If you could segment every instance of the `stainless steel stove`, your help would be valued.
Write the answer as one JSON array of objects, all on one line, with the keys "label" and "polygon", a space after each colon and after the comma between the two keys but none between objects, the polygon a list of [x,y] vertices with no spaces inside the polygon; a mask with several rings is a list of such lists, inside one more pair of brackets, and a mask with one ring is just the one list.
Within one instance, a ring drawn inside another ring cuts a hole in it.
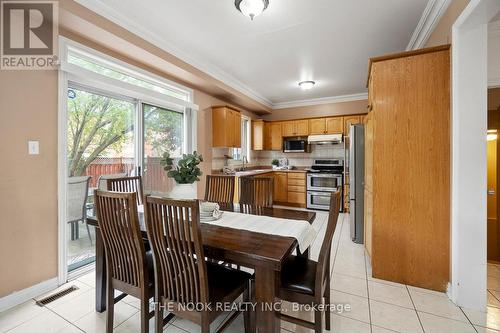
[{"label": "stainless steel stove", "polygon": [[343,191],[343,183],[344,161],[341,159],[317,159],[312,166],[308,169],[307,180],[307,208],[321,210],[329,210],[331,192]]}]

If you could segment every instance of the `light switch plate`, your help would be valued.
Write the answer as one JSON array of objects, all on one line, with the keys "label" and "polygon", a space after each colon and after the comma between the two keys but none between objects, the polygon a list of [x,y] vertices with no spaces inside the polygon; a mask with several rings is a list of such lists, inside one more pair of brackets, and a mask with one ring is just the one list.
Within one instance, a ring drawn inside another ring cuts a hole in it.
[{"label": "light switch plate", "polygon": [[39,141],[28,141],[28,151],[29,155],[39,155]]}]

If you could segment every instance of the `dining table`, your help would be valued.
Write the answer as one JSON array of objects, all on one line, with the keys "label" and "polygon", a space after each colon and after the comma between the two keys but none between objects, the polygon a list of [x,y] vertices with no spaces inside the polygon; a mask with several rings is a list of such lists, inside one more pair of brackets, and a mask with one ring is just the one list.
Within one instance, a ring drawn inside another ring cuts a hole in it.
[{"label": "dining table", "polygon": [[[303,249],[299,251],[297,238],[281,236],[221,226],[207,223],[200,223],[204,253],[207,258],[249,268],[254,270],[256,313],[257,318],[256,325],[258,332],[272,333],[280,331],[279,306],[272,306],[279,304],[277,297],[281,270],[285,260],[296,250],[298,255],[309,256],[309,249]],[[96,312],[102,312],[106,310],[106,261],[103,241],[99,229],[97,217],[93,216],[87,218],[87,223],[96,228],[96,283],[95,290]],[[269,207],[253,210],[246,210],[240,213],[265,216],[282,219],[307,221],[312,224],[316,216],[315,212]],[[142,238],[147,241],[148,237],[143,219],[140,218]],[[222,207],[220,208],[225,211],[240,212],[239,205]]]}]

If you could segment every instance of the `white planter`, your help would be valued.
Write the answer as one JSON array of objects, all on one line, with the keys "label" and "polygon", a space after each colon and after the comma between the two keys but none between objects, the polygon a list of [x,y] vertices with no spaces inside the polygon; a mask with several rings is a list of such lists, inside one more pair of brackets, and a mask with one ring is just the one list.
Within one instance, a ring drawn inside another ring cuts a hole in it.
[{"label": "white planter", "polygon": [[173,199],[185,200],[196,199],[197,197],[197,191],[196,184],[179,184],[177,183],[175,187],[169,192],[168,197],[169,197]]}]

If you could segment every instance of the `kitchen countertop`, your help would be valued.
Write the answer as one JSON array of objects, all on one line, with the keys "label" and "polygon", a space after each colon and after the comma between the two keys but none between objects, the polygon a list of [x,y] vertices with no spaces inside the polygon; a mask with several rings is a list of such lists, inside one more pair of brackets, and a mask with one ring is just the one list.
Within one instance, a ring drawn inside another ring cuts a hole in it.
[{"label": "kitchen countertop", "polygon": [[[257,169],[252,169],[243,171],[239,171],[234,174],[233,175],[237,177],[247,177],[262,174],[270,173],[274,172],[295,173],[304,173],[308,172],[303,168],[300,168],[288,170],[277,170],[269,168],[265,168],[259,169],[261,168]],[[212,174],[219,174],[217,175],[224,174],[220,171],[213,171]]]}]

